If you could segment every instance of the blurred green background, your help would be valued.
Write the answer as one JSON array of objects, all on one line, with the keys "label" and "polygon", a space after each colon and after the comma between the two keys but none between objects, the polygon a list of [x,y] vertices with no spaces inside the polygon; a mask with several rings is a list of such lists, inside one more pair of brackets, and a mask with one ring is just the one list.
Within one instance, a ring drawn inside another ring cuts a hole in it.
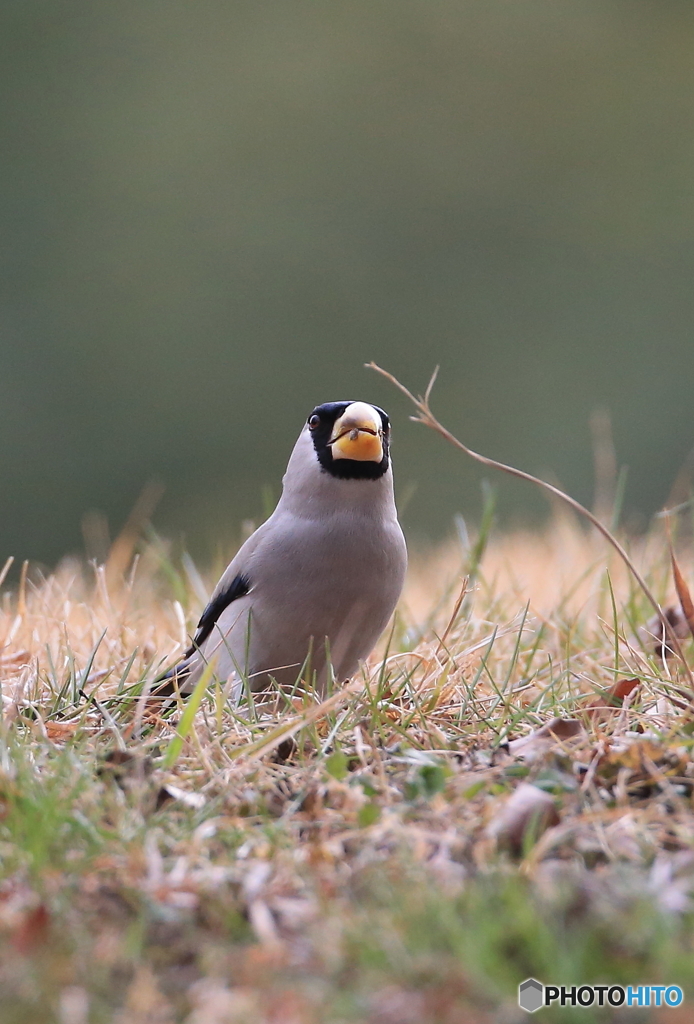
[{"label": "blurred green background", "polygon": [[[241,519],[263,515],[263,487],[278,493],[280,475],[305,416],[314,403],[354,396],[384,404],[394,420],[396,475],[410,537],[440,537],[458,509],[474,520],[481,508],[478,471],[436,437],[407,421],[407,403],[361,364],[373,357],[419,390],[436,362],[443,368],[434,403],[443,418],[474,448],[527,469],[551,473],[581,499],[591,501],[593,475],[589,418],[596,406],[611,410],[619,460],[629,465],[626,512],[643,518],[661,504],[694,442],[694,7],[689,0],[195,0],[4,0],[1,13],[0,289],[0,553],[50,562],[82,545],[79,523],[88,509],[102,509],[116,532],[148,479],[161,478],[167,489],[154,517],[158,530],[184,538],[202,558],[237,535]],[[506,522],[532,519],[546,508],[529,485],[501,481],[501,511]]]}]

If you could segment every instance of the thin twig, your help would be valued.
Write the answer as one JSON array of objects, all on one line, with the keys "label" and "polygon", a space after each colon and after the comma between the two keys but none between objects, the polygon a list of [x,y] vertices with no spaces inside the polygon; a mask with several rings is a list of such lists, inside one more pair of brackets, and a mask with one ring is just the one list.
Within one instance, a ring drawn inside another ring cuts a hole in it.
[{"label": "thin twig", "polygon": [[[694,677],[687,663],[681,644],[671,624],[647,583],[626,551],[611,531],[591,512],[575,499],[554,485],[531,474],[474,452],[443,426],[432,412],[430,405],[431,392],[438,373],[438,366],[432,375],[423,397],[416,397],[394,376],[372,361],[366,365],[387,379],[410,400],[418,411],[418,415],[409,418],[436,431],[450,443],[481,464],[501,471],[539,486],[560,499],[589,521],[617,552],[633,576],[657,614],[673,649],[681,661],[690,685],[694,691]],[[694,701],[694,693],[688,696]]]}]

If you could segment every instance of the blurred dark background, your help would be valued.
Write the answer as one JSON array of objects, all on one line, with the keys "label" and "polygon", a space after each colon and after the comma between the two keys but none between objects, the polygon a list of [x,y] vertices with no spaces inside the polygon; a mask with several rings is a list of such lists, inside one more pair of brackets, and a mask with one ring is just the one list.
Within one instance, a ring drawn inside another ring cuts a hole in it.
[{"label": "blurred dark background", "polygon": [[[154,522],[164,534],[182,536],[202,559],[236,535],[243,517],[261,517],[305,416],[315,402],[355,396],[383,404],[394,418],[396,474],[411,537],[440,537],[458,510],[475,520],[481,504],[478,471],[439,439],[408,422],[408,403],[361,364],[374,358],[418,390],[441,363],[434,404],[445,421],[477,450],[556,477],[583,501],[591,501],[593,476],[589,417],[596,406],[610,409],[619,460],[629,465],[625,512],[638,523],[660,505],[694,443],[694,6],[687,0],[326,0],[119,0],[4,0],[0,17],[2,148],[0,152],[0,489],[0,553],[50,562],[80,546],[83,513],[99,508],[117,532],[147,480],[158,477],[167,485]],[[500,481],[500,514],[507,524],[540,516],[546,507],[528,485]]]}]

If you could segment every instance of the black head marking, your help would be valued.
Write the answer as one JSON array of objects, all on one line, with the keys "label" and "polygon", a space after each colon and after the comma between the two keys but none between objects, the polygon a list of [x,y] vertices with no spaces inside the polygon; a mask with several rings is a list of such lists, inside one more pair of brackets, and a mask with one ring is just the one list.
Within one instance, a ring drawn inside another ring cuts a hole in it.
[{"label": "black head marking", "polygon": [[329,442],[335,423],[353,401],[324,403],[314,408],[309,416],[307,421],[318,460],[323,470],[340,479],[358,479],[375,480],[380,478],[386,473],[389,463],[390,422],[386,413],[377,406],[371,406],[380,416],[382,423],[383,458],[380,462],[362,461],[343,458],[334,460]]}]

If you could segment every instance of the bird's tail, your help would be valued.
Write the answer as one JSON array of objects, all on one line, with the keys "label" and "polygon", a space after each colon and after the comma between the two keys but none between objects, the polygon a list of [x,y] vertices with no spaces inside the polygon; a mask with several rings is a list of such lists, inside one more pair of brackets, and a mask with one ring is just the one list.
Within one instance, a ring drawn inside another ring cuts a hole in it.
[{"label": "bird's tail", "polygon": [[169,698],[180,692],[186,692],[186,686],[191,674],[191,659],[186,657],[156,679],[150,692],[150,698],[161,699]]}]

